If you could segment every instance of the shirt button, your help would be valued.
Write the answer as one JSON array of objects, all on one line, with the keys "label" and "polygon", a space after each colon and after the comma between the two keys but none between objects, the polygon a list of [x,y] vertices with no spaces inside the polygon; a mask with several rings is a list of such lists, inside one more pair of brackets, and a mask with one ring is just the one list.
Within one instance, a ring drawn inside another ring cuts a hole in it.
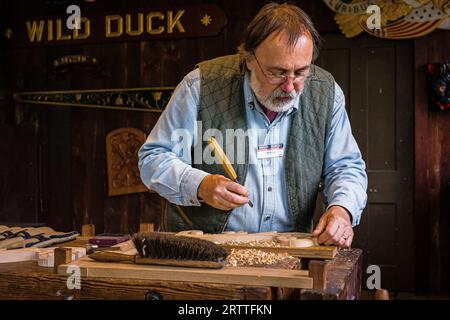
[{"label": "shirt button", "polygon": [[191,205],[192,204],[195,204],[195,201],[194,200],[190,200]]},{"label": "shirt button", "polygon": [[268,187],[268,191],[271,192],[272,191],[272,187]]},{"label": "shirt button", "polygon": [[270,216],[267,216],[263,219],[266,221],[270,220]]}]

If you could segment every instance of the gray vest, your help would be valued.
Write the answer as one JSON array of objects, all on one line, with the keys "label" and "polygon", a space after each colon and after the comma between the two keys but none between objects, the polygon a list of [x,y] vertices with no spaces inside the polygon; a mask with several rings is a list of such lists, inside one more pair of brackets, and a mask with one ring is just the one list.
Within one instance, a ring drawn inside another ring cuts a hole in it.
[{"label": "gray vest", "polygon": [[[334,97],[334,78],[326,71],[316,66],[312,66],[310,80],[306,83],[300,99],[298,112],[294,113],[288,139],[285,156],[285,179],[288,195],[288,201],[292,223],[295,231],[302,232],[311,232],[312,222],[320,180],[322,175],[326,138],[330,129]],[[198,115],[198,121],[202,121],[202,132],[198,132],[199,144],[202,139],[204,132],[211,128],[220,130],[224,139],[223,146],[225,151],[228,144],[238,145],[236,141],[226,139],[226,129],[238,129],[247,130],[247,123],[243,87],[245,70],[238,55],[230,55],[203,62],[198,65],[201,73],[200,104]],[[190,229],[202,230],[209,233],[215,233],[222,232],[225,228],[231,211],[226,212],[214,208],[203,202],[201,207],[191,206],[178,207],[169,203],[166,208],[164,223],[166,230],[175,232]],[[238,176],[238,182],[244,185],[248,167],[248,138],[245,144],[245,164],[232,164]],[[221,165],[203,163],[192,167],[214,174],[226,175]],[[237,160],[237,147],[233,158]],[[203,148],[207,146],[207,141],[203,141]]]}]

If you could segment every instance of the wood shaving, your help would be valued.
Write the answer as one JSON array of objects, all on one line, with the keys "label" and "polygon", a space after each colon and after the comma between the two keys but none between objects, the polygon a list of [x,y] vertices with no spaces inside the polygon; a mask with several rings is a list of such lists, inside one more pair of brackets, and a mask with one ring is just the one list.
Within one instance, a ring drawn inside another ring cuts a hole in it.
[{"label": "wood shaving", "polygon": [[278,242],[274,240],[263,240],[259,241],[252,241],[248,242],[238,241],[229,241],[224,243],[220,243],[223,244],[237,246],[256,247],[281,247],[281,244]]},{"label": "wood shaving", "polygon": [[[244,247],[261,247],[280,248],[284,248],[288,247],[292,248],[299,247],[306,247],[316,245],[318,246],[317,239],[312,238],[308,237],[304,238],[300,238],[280,236],[276,239],[270,240],[260,240],[248,241],[250,242],[231,240],[233,241],[221,242],[217,244]],[[302,241],[307,243],[302,245],[301,246]]]},{"label": "wood shaving", "polygon": [[300,264],[300,259],[293,257],[286,253],[278,253],[268,252],[260,250],[254,249],[231,249],[230,253],[227,260],[227,265],[235,267],[250,266],[277,267],[279,268],[294,269],[298,268]]}]

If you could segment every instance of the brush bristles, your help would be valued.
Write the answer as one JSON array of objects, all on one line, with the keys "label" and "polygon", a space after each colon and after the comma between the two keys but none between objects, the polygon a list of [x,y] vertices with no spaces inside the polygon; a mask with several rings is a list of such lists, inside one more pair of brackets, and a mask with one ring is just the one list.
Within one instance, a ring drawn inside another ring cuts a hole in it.
[{"label": "brush bristles", "polygon": [[183,260],[225,262],[228,255],[228,251],[213,242],[201,239],[191,237],[177,236],[170,234],[154,232],[150,232],[146,233],[138,233],[134,234],[132,240],[140,256],[146,258]]}]

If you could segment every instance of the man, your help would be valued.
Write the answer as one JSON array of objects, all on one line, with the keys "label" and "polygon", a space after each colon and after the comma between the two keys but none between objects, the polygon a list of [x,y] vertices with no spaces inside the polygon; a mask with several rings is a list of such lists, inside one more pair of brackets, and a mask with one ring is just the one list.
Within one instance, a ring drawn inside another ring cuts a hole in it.
[{"label": "man", "polygon": [[[258,232],[273,231],[286,232],[291,231],[310,232],[320,180],[323,179],[328,206],[314,231],[320,243],[350,247],[353,237],[352,227],[358,224],[366,202],[367,177],[364,162],[351,131],[342,91],[328,72],[311,64],[318,54],[319,36],[308,16],[298,6],[270,3],[262,8],[247,28],[244,42],[239,49],[239,54],[222,57],[200,63],[177,87],[167,107],[139,152],[141,176],[147,186],[169,200],[164,222],[168,230],[200,229],[209,232],[238,231]],[[208,136],[218,136],[238,176],[237,182],[229,180],[222,166],[208,159]]]}]

